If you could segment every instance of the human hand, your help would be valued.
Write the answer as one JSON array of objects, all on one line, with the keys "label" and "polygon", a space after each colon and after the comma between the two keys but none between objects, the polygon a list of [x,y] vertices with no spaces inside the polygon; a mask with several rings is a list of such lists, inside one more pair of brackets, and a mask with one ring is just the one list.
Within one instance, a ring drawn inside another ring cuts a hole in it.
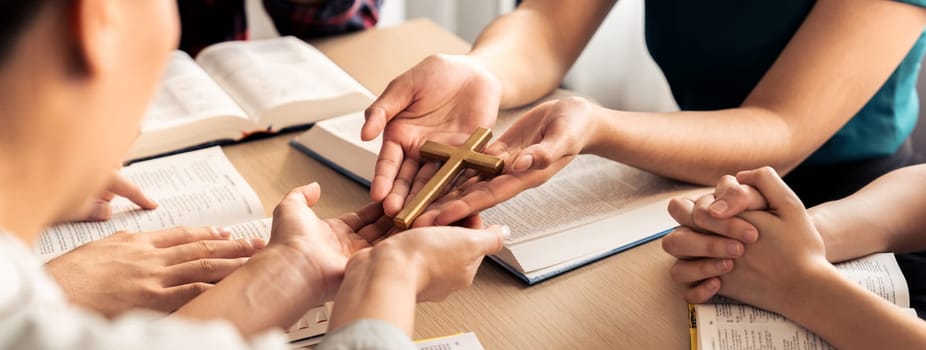
[{"label": "human hand", "polygon": [[737,259],[732,271],[720,277],[721,284],[719,293],[755,306],[787,315],[799,290],[807,285],[807,280],[813,280],[823,275],[838,273],[826,259],[824,242],[800,200],[772,168],[766,167],[755,170],[741,172],[735,177],[739,183],[756,188],[768,202],[768,211],[749,211],[739,214],[740,218],[753,225],[760,232],[756,242],[746,245],[743,255]]},{"label": "human hand", "polygon": [[112,209],[110,203],[117,195],[128,199],[143,209],[149,210],[157,208],[158,204],[144,194],[141,188],[126,179],[117,171],[113,173],[108,187],[100,194],[97,197],[90,200],[78,211],[65,214],[58,222],[89,221],[101,221],[110,220],[112,213]]},{"label": "human hand", "polygon": [[[390,323],[410,334],[413,330],[415,307],[415,302],[444,300],[451,292],[470,286],[484,255],[499,252],[508,231],[507,227],[494,226],[487,229],[473,229],[443,226],[411,229],[386,238],[372,248],[360,251],[349,260],[343,284],[337,295],[329,329],[333,330],[355,321],[365,319],[379,319]],[[482,227],[478,219],[468,221]]]},{"label": "human hand", "polygon": [[371,247],[372,243],[384,236],[392,227],[392,220],[384,215],[381,204],[373,202],[354,213],[349,213],[333,219],[320,220],[311,209],[321,197],[321,191],[317,182],[294,189],[288,193],[274,210],[271,237],[268,247],[282,247],[288,249],[295,248],[300,255],[304,257],[318,275],[309,278],[318,278],[324,289],[322,302],[332,300],[340,285],[348,258],[361,249]]},{"label": "human hand", "polygon": [[663,250],[678,259],[669,270],[673,280],[688,287],[684,298],[690,303],[702,303],[710,299],[721,287],[719,276],[731,271],[734,265],[734,259],[742,255],[746,244],[754,243],[758,238],[758,232],[753,225],[736,216],[747,210],[760,210],[768,207],[763,196],[753,187],[741,184],[732,176],[727,175],[720,180],[713,193],[703,195],[694,200],[687,198],[674,198],[669,203],[668,210],[670,214],[681,226],[671,232],[662,239]]},{"label": "human hand", "polygon": [[[541,185],[572,161],[591,141],[591,130],[595,129],[594,105],[583,99],[573,97],[542,103],[524,114],[492,144],[487,147],[486,153],[498,156],[505,161],[505,170],[501,175],[488,179],[473,177],[457,186],[433,204],[413,223],[414,227],[450,224],[507,200],[528,189]],[[410,193],[415,194],[422,186],[416,183]]]},{"label": "human hand", "polygon": [[468,287],[472,283],[483,257],[501,250],[505,237],[511,234],[507,226],[493,226],[486,229],[476,229],[446,226],[411,229],[387,238],[368,251],[357,255],[356,260],[366,260],[361,262],[352,260],[348,265],[348,269],[362,269],[367,263],[380,268],[364,270],[372,280],[379,271],[388,275],[402,275],[414,289],[417,301],[441,301],[455,291]]},{"label": "human hand", "polygon": [[142,233],[118,232],[108,237],[85,244],[47,263],[44,267],[57,281],[72,302],[110,317],[131,309],[145,308],[163,312],[172,312],[197,296],[239,267],[253,254],[264,247],[264,242],[258,239],[228,240],[230,234],[226,229],[206,228],[176,228],[168,230]]},{"label": "human hand", "polygon": [[[453,145],[463,144],[472,132],[479,127],[492,127],[496,119],[501,97],[501,85],[492,74],[473,59],[466,56],[433,55],[393,80],[378,99],[366,111],[366,119],[361,134],[363,140],[371,140],[382,133],[383,141],[371,186],[371,198],[375,201],[382,201],[385,213],[393,217],[402,209],[414,181],[427,181],[423,176],[416,176],[421,168],[418,150],[428,140]],[[437,165],[427,164],[424,168],[433,167],[432,174]]]}]

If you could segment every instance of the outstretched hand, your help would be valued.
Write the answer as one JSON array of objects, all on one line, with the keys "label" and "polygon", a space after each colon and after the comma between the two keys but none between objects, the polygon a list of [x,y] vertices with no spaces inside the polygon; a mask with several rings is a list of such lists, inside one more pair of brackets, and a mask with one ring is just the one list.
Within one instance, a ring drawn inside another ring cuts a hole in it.
[{"label": "outstretched hand", "polygon": [[384,215],[381,204],[371,203],[356,212],[345,214],[337,218],[320,220],[311,209],[321,197],[321,190],[317,182],[294,189],[288,193],[274,210],[272,231],[269,246],[287,246],[295,248],[313,265],[325,287],[323,301],[332,300],[340,285],[348,259],[356,252],[362,249],[371,247],[373,243],[383,237],[392,227],[392,220]]},{"label": "outstretched hand", "polygon": [[[505,169],[502,175],[487,179],[472,177],[453,187],[451,191],[429,207],[414,223],[414,227],[451,224],[505,201],[526,190],[543,184],[581,153],[592,140],[590,130],[594,129],[594,106],[579,97],[542,103],[518,118],[516,122],[484,151],[505,160]],[[410,193],[414,195],[421,186],[417,182]],[[426,168],[422,168],[421,174],[434,173]]]},{"label": "outstretched hand", "polygon": [[[371,199],[382,202],[386,214],[393,216],[402,209],[414,181],[425,182],[428,175],[418,176],[422,161],[417,150],[428,140],[453,145],[461,145],[477,127],[492,127],[496,121],[501,95],[501,87],[496,78],[472,58],[464,56],[436,55],[428,58],[393,80],[378,99],[366,111],[366,119],[361,132],[362,139],[370,141],[382,133],[383,141],[371,186]],[[432,175],[435,168],[429,170]]]}]

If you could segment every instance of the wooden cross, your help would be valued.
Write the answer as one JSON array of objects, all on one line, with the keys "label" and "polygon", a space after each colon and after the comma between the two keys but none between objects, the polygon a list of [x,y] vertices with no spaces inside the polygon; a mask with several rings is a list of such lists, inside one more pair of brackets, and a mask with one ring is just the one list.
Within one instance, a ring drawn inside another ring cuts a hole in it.
[{"label": "wooden cross", "polygon": [[437,199],[465,168],[472,168],[484,173],[497,174],[501,172],[504,166],[504,161],[499,158],[479,153],[492,137],[492,133],[490,129],[479,127],[462,146],[457,148],[434,142],[428,141],[420,148],[419,152],[422,158],[445,162],[435,174],[401,211],[395,216],[394,221],[395,226],[402,230],[408,229],[411,225],[423,212],[427,206]]}]

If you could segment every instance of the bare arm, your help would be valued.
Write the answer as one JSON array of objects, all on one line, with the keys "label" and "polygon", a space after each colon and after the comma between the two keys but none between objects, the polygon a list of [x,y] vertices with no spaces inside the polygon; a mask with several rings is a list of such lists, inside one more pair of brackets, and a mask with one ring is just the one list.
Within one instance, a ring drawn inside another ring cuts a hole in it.
[{"label": "bare arm", "polygon": [[901,253],[926,250],[926,208],[926,165],[918,165],[900,169],[884,175],[854,194],[842,200],[825,203],[810,209],[815,225],[825,239],[828,260],[836,262],[863,256],[877,252],[894,252]]},{"label": "bare arm", "polygon": [[337,219],[319,220],[310,207],[316,203],[320,195],[320,187],[315,183],[292,190],[275,209],[270,242],[263,250],[256,254],[243,266],[201,295],[178,310],[174,315],[198,320],[223,319],[229,321],[247,338],[273,328],[284,329],[290,326],[311,307],[333,299],[344,273],[344,267],[348,259],[355,251],[370,247],[369,242],[385,234],[385,229],[376,223],[382,218],[381,206],[374,204],[366,206],[355,213],[349,213]]},{"label": "bare arm", "polygon": [[578,57],[617,0],[606,0],[584,1],[580,4],[568,1],[546,0],[528,0],[511,13],[500,18],[489,25],[479,36],[470,54],[486,66],[502,83],[501,108],[508,108],[523,105],[536,100],[555,88]]},{"label": "bare arm", "polygon": [[808,276],[804,285],[794,287],[798,292],[790,297],[794,302],[789,310],[781,310],[784,315],[812,331],[826,340],[837,349],[916,349],[926,347],[926,323],[914,316],[904,313],[902,309],[841,276],[831,265],[825,272],[816,276]]},{"label": "bare arm", "polygon": [[585,150],[673,178],[704,184],[714,184],[722,175],[769,164],[782,173],[789,172],[820,146],[862,108],[883,84],[915,43],[926,24],[926,9],[892,1],[878,0],[819,0],[803,24],[771,68],[739,108],[709,112],[633,113],[601,109],[597,111],[598,134]]}]

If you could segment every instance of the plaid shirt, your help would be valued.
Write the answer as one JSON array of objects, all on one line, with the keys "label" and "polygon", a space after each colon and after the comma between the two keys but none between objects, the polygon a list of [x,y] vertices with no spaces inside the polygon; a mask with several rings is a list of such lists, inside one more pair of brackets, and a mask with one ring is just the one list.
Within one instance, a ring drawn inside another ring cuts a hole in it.
[{"label": "plaid shirt", "polygon": [[[375,25],[379,17],[379,10],[383,0],[323,0],[319,1],[269,0],[262,0],[265,8],[274,22],[276,28],[281,35],[292,35],[305,39],[322,37],[369,28]],[[219,42],[230,40],[246,40],[248,36],[247,21],[245,15],[245,0],[178,0],[182,29],[180,48],[193,56],[207,46]]]}]

